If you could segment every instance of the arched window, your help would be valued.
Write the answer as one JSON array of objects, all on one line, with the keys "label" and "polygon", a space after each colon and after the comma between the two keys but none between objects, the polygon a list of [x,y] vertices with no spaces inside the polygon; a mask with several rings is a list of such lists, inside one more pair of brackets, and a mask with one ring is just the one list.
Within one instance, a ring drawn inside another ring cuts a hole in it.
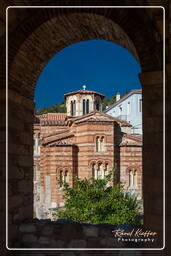
[{"label": "arched window", "polygon": [[134,187],[138,186],[137,185],[137,172],[138,171],[134,170]]},{"label": "arched window", "polygon": [[89,113],[89,99],[87,99],[86,104],[86,113]]},{"label": "arched window", "polygon": [[59,174],[59,186],[62,187],[63,185],[63,171],[61,170]]},{"label": "arched window", "polygon": [[76,101],[74,99],[73,104],[73,116],[77,115],[76,114]]},{"label": "arched window", "polygon": [[137,186],[137,171],[133,169],[130,169],[128,173],[129,177],[129,187],[134,188]]},{"label": "arched window", "polygon": [[103,172],[102,167],[102,163],[100,163],[98,164],[97,173],[97,179],[101,179],[102,177],[102,170]]},{"label": "arched window", "polygon": [[95,180],[96,177],[95,172],[95,163],[93,163],[92,166],[92,176]]},{"label": "arched window", "polygon": [[86,114],[86,102],[84,98],[83,101],[83,115]]},{"label": "arched window", "polygon": [[73,102],[74,101],[71,101],[71,115],[72,117],[74,113]]},{"label": "arched window", "polygon": [[104,172],[104,176],[105,178],[108,174],[108,163],[106,163],[105,166]]},{"label": "arched window", "polygon": [[96,137],[96,152],[103,152],[105,149],[104,136],[100,137],[98,137],[100,136]]},{"label": "arched window", "polygon": [[133,187],[133,171],[131,170],[129,170],[129,187]]},{"label": "arched window", "polygon": [[68,171],[66,169],[64,176],[64,182],[67,183],[68,181]]},{"label": "arched window", "polygon": [[102,136],[100,140],[100,151],[104,151],[104,136]]},{"label": "arched window", "polygon": [[96,110],[99,111],[100,110],[100,106],[99,101],[96,101]]},{"label": "arched window", "polygon": [[100,137],[96,137],[96,152],[99,152],[100,150]]}]

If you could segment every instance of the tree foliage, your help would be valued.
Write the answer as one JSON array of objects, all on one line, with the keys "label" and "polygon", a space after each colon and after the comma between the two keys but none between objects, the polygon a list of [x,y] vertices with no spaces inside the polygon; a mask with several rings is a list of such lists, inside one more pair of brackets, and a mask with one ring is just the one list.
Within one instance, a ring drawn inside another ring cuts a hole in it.
[{"label": "tree foliage", "polygon": [[116,96],[114,96],[110,98],[105,97],[103,101],[102,108],[103,111],[106,110],[106,107],[111,105],[115,103],[116,101]]},{"label": "tree foliage", "polygon": [[56,208],[53,214],[54,219],[58,218],[62,218],[76,221],[82,223],[89,223],[93,224],[104,223],[109,223],[114,225],[121,224],[139,224],[139,204],[136,198],[132,196],[128,193],[124,192],[122,184],[111,186],[107,186],[111,176],[104,179],[98,179],[96,180],[92,178],[83,180],[75,179],[75,184],[74,188],[69,187],[67,183],[64,184],[64,190],[65,194],[64,199],[65,199],[65,203],[64,207]]},{"label": "tree foliage", "polygon": [[[57,104],[44,108],[43,108],[36,110],[36,114],[54,113],[66,113],[67,111],[66,112],[66,107],[65,103],[59,103],[61,104]],[[103,100],[102,107],[103,112],[106,108],[106,107],[111,105],[115,103],[116,101],[116,97],[115,95],[110,98],[105,97]],[[127,93],[126,91],[125,94],[121,95],[122,98],[126,93],[127,95]]]},{"label": "tree foliage", "polygon": [[64,103],[59,104],[54,105],[44,108],[38,109],[36,112],[36,114],[40,114],[51,113],[66,113],[66,107]]},{"label": "tree foliage", "polygon": [[[116,102],[116,95],[115,95],[110,98],[105,97],[103,101],[102,108],[103,111],[107,109],[105,108],[108,107]],[[125,91],[126,92],[120,95],[121,97],[121,98],[127,94],[129,92]]]}]

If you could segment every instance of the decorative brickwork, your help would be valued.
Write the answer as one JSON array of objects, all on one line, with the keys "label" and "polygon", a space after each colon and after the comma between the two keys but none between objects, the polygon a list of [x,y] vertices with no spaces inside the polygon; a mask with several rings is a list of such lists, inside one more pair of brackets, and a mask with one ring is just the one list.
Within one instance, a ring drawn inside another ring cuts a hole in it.
[{"label": "decorative brickwork", "polygon": [[[74,177],[76,176],[81,179],[88,178],[103,179],[112,171],[112,181],[108,182],[110,186],[120,182],[124,185],[125,190],[135,194],[140,200],[142,197],[142,138],[121,132],[122,127],[126,128],[130,128],[130,124],[125,121],[119,120],[96,110],[86,114],[80,109],[80,102],[84,104],[84,96],[93,98],[88,102],[92,106],[96,106],[96,96],[101,94],[83,89],[75,92],[69,93],[65,95],[68,116],[60,113],[50,113],[38,116],[35,125],[35,135],[40,131],[39,135],[41,147],[39,145],[40,156],[38,162],[37,155],[34,155],[36,171],[40,173],[41,184],[40,187],[35,186],[36,194],[40,195],[37,204],[35,201],[35,213],[37,213],[39,208],[44,209],[43,216],[39,214],[35,216],[39,218],[48,217],[52,217],[50,208],[56,208],[64,205],[64,199],[63,182],[67,182],[72,188],[74,185]],[[130,178],[127,169],[129,168],[133,172]],[[79,102],[76,98],[83,94],[83,98]],[[37,128],[38,123],[39,118],[39,129]],[[75,102],[71,97],[75,97]],[[93,110],[90,106],[89,110]]]}]

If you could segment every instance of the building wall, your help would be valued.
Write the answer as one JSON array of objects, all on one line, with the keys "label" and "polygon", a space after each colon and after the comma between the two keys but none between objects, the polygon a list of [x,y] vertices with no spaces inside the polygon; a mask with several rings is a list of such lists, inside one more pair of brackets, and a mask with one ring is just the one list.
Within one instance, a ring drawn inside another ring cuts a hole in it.
[{"label": "building wall", "polygon": [[[140,108],[140,100],[142,100],[142,94],[140,93],[135,93],[131,95],[124,100],[119,103],[115,106],[110,109],[106,111],[106,113],[114,117],[124,120],[128,121],[133,126],[132,129],[132,133],[135,133],[142,134],[142,104]],[[122,108],[122,111],[120,111],[120,108]],[[128,106],[129,104],[130,106],[130,107]]]},{"label": "building wall", "polygon": [[[125,146],[127,147],[121,146],[120,149],[120,181],[124,186],[125,190],[130,191],[130,193],[134,193],[138,196],[138,200],[142,198],[142,149],[141,147],[133,146]],[[130,182],[131,176],[133,175],[134,177],[134,181],[132,182]]]},{"label": "building wall", "polygon": [[[129,190],[129,178],[128,173],[130,168],[136,169],[136,185],[131,192],[133,192],[141,198],[142,196],[142,146],[119,146],[122,141],[121,126],[116,122],[106,121],[108,122],[98,121],[88,122],[84,121],[79,123],[73,123],[69,129],[69,133],[74,135],[68,139],[67,138],[60,142],[62,144],[44,144],[44,140],[42,140],[40,158],[34,163],[38,166],[41,178],[41,188],[37,189],[40,191],[39,196],[39,200],[35,209],[35,213],[37,208],[42,208],[46,217],[52,217],[49,209],[65,205],[63,197],[64,195],[63,185],[61,185],[61,174],[62,176],[62,181],[66,181],[72,188],[73,184],[73,179],[76,174],[80,179],[89,178],[102,178],[111,171],[113,172],[113,179],[109,183],[109,185],[113,185],[118,182],[123,183],[125,190]],[[54,130],[53,126],[41,126],[43,134],[47,136],[51,134],[49,132]],[[67,172],[67,176],[65,176],[65,172]],[[37,188],[38,181],[37,180],[36,187]]]},{"label": "building wall", "polygon": [[[95,123],[82,123],[76,126],[75,129],[75,142],[79,149],[78,156],[78,174],[80,178],[84,178],[85,177],[89,178],[92,177],[92,163],[96,163],[96,167],[101,162],[103,166],[106,163],[108,163],[110,170],[113,166],[114,159],[113,142],[113,123],[99,123],[93,122]],[[104,148],[103,148],[97,152],[96,147],[96,141],[97,137],[105,139],[104,140]]]},{"label": "building wall", "polygon": [[[62,181],[64,181],[64,178],[66,171],[67,173],[66,181],[72,188],[73,184],[73,176],[76,172],[76,164],[77,160],[76,151],[76,147],[72,145],[59,145],[57,146],[42,146],[41,149],[41,158],[40,162],[41,170],[41,174],[42,178],[41,181],[42,190],[44,194],[44,199],[46,206],[45,204],[46,209],[55,207],[60,206],[63,201],[63,184],[60,184],[60,177],[62,177]],[[49,188],[50,186],[49,191],[46,185],[48,182],[50,183]]]}]

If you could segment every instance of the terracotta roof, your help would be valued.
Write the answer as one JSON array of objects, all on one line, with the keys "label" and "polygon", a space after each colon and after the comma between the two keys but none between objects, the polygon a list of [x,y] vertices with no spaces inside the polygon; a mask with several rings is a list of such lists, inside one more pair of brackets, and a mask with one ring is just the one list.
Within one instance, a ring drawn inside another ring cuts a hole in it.
[{"label": "terracotta roof", "polygon": [[67,115],[66,113],[46,113],[48,114],[36,115],[36,116],[39,120],[50,121],[54,121],[52,120],[59,121],[64,121]]},{"label": "terracotta roof", "polygon": [[142,137],[138,137],[134,135],[130,134],[128,134],[124,133],[122,139],[121,144],[120,142],[119,146],[141,146],[141,148],[143,144]]},{"label": "terracotta roof", "polygon": [[105,96],[104,95],[98,92],[89,90],[79,89],[81,90],[79,90],[65,94],[64,93],[65,100],[67,96],[77,94],[93,94],[100,95],[103,99]]},{"label": "terracotta roof", "polygon": [[129,123],[127,121],[118,119],[107,114],[96,110],[96,111],[91,112],[85,115],[78,117],[77,117],[74,119],[73,120],[74,123],[91,122],[111,122],[115,121],[121,125],[122,126],[127,126],[131,127],[132,125]]},{"label": "terracotta roof", "polygon": [[106,113],[107,112],[114,107],[119,104],[127,98],[135,93],[142,93],[142,89],[135,89],[133,90],[124,96],[122,98],[111,105],[104,111]]},{"label": "terracotta roof", "polygon": [[69,138],[74,137],[74,134],[70,133],[66,134],[61,135],[63,134],[56,136],[55,136],[48,138],[44,138],[43,142],[41,143],[44,145],[59,141],[64,139],[68,139]]},{"label": "terracotta roof", "polygon": [[142,142],[142,135],[136,136],[136,135],[124,133],[123,137],[132,139],[138,141]]}]

